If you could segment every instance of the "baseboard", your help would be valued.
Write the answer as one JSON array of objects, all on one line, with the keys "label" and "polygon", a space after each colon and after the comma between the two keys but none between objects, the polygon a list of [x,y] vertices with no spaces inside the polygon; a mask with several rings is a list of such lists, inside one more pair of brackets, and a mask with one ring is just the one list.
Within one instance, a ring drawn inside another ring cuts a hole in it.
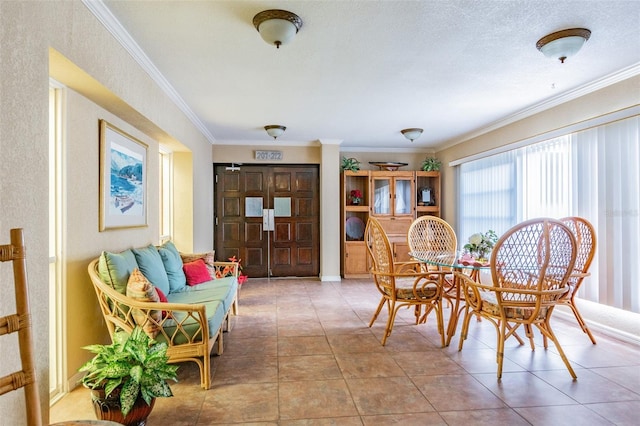
[{"label": "baseboard", "polygon": [[321,276],[321,281],[325,282],[327,281],[331,281],[340,282],[341,280],[341,276],[339,275],[337,276]]},{"label": "baseboard", "polygon": [[[583,313],[583,316],[587,325],[591,331],[598,332],[628,343],[640,346],[640,336],[623,330],[599,323],[588,318]],[[561,320],[569,322],[575,322],[576,320],[573,314],[570,310],[558,309],[553,311],[553,316]]]}]

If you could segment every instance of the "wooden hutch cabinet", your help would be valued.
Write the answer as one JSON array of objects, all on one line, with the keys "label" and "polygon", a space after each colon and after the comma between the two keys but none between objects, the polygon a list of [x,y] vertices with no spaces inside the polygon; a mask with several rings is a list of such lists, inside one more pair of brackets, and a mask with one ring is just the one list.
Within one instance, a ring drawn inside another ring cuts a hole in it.
[{"label": "wooden hutch cabinet", "polygon": [[[342,258],[341,271],[344,278],[359,278],[368,277],[370,265],[364,240],[364,229],[370,215],[379,220],[389,238],[396,261],[409,261],[407,238],[407,232],[410,225],[416,217],[427,214],[440,216],[440,172],[404,171],[375,171],[343,172],[341,186],[342,206],[341,211],[342,235],[341,254]],[[351,196],[352,190],[362,194],[358,204],[354,204]]]}]

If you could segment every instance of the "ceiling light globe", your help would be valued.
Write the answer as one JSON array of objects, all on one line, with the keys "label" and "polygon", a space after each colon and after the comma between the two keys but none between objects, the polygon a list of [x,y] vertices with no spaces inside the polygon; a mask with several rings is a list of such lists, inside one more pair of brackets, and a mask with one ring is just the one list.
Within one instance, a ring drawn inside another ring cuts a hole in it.
[{"label": "ceiling light globe", "polygon": [[401,130],[401,132],[405,137],[406,138],[412,142],[416,139],[420,137],[423,131],[423,129],[419,128],[407,128],[409,129],[405,129]]},{"label": "ceiling light globe", "polygon": [[290,42],[302,26],[302,19],[293,13],[284,10],[274,9],[261,12],[255,15],[253,19],[253,24],[265,42],[274,45],[278,48],[282,45]]},{"label": "ceiling light globe", "polygon": [[286,129],[286,127],[285,126],[277,125],[268,125],[264,127],[267,134],[275,139],[283,134]]},{"label": "ceiling light globe", "polygon": [[578,53],[585,43],[590,37],[592,31],[582,28],[574,28],[560,31],[550,34],[542,38],[537,42],[536,46],[546,57],[559,60],[563,63],[569,57]]}]

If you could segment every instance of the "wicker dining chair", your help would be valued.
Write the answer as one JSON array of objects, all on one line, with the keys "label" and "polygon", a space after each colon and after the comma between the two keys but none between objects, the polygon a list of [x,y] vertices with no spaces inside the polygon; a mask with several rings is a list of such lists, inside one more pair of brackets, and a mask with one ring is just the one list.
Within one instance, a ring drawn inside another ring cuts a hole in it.
[{"label": "wicker dining chair", "polygon": [[493,249],[490,264],[492,279],[492,285],[484,285],[471,279],[466,275],[458,272],[454,272],[461,281],[466,302],[465,313],[459,345],[461,351],[468,332],[471,315],[476,314],[492,323],[496,329],[498,342],[497,347],[497,377],[501,379],[504,354],[504,345],[507,338],[515,334],[517,329],[522,325],[531,344],[531,350],[535,348],[533,341],[533,325],[545,336],[544,344],[547,349],[547,338],[551,340],[573,379],[577,377],[550,325],[550,319],[554,308],[569,290],[568,281],[574,269],[577,251],[577,243],[572,231],[560,221],[546,218],[540,218],[527,221],[514,226],[501,237]]},{"label": "wicker dining chair", "polygon": [[0,377],[0,395],[24,388],[26,404],[26,414],[27,424],[31,426],[38,426],[42,423],[35,369],[31,328],[31,319],[29,307],[25,249],[24,242],[23,230],[18,228],[10,230],[10,244],[0,245],[0,262],[12,261],[13,265],[13,278],[15,289],[16,313],[0,318],[0,336],[16,332],[18,333],[18,341],[21,365],[21,370],[2,377]]},{"label": "wicker dining chair", "polygon": [[430,252],[445,252],[450,251],[455,252],[457,249],[457,238],[454,229],[444,220],[435,216],[427,215],[423,215],[414,220],[409,227],[407,235],[407,241],[411,251]]},{"label": "wicker dining chair", "polygon": [[416,324],[418,324],[421,314],[419,307],[425,306],[425,318],[431,311],[435,311],[438,331],[441,337],[441,346],[445,346],[445,339],[442,308],[442,284],[444,273],[422,271],[420,262],[415,261],[403,262],[394,262],[390,243],[383,228],[377,219],[370,217],[365,228],[365,238],[367,250],[372,265],[370,270],[377,288],[381,295],[381,300],[370,322],[369,327],[374,323],[386,303],[388,311],[388,318],[384,334],[381,342],[383,347],[391,334],[397,313],[401,307],[415,307]]},{"label": "wicker dining chair", "polygon": [[582,330],[587,334],[593,344],[596,344],[596,341],[577,308],[574,298],[580,287],[585,277],[590,276],[589,269],[591,264],[596,250],[596,235],[593,225],[585,219],[580,217],[566,217],[559,220],[571,229],[576,239],[578,249],[573,273],[568,280],[569,290],[558,302],[569,306]]}]

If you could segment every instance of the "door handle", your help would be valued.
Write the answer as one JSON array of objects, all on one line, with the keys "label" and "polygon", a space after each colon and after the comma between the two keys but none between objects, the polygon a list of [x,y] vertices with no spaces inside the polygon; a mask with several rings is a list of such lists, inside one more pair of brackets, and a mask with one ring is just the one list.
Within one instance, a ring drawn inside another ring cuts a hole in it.
[{"label": "door handle", "polygon": [[275,226],[274,221],[274,209],[263,209],[263,231],[274,231]]}]

